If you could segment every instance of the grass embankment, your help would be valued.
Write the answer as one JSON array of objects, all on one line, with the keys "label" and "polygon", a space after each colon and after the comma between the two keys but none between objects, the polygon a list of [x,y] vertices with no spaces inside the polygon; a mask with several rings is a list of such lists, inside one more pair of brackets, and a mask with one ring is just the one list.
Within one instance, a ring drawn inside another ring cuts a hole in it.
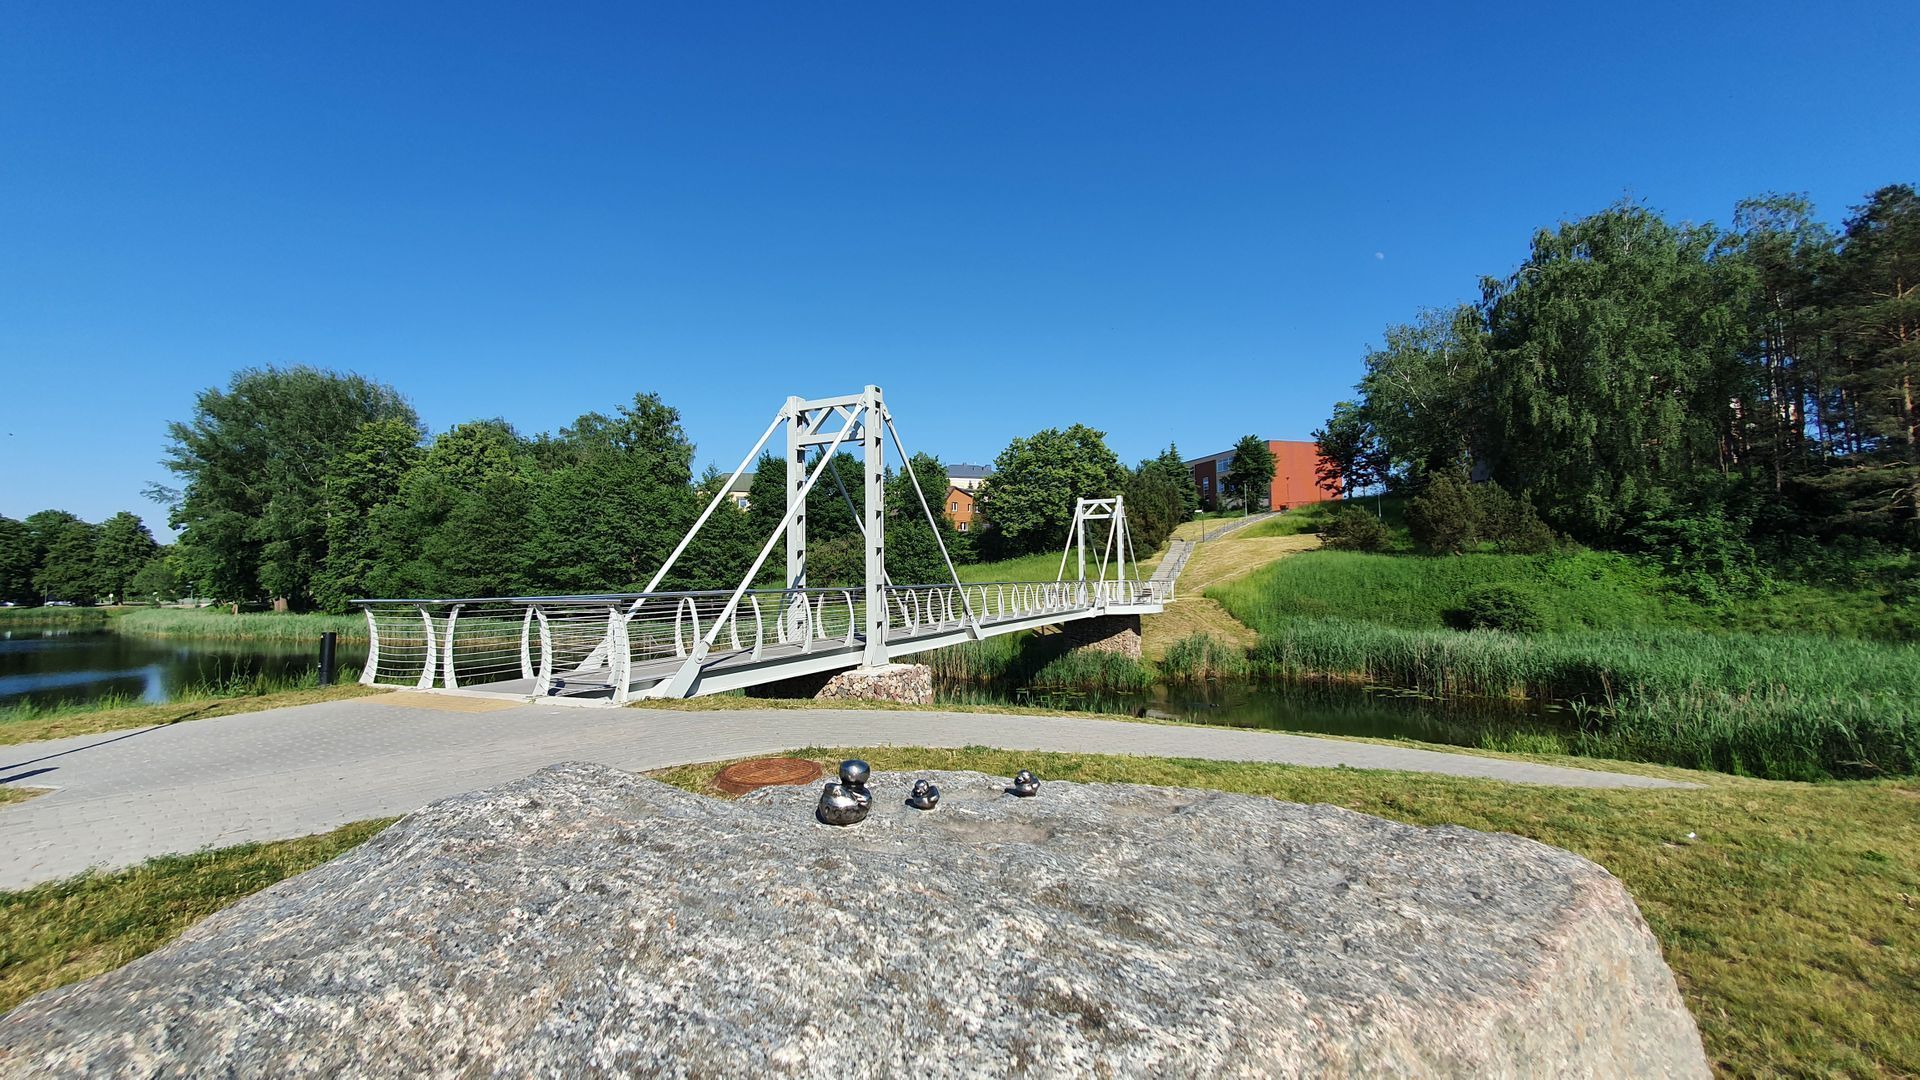
[{"label": "grass embankment", "polygon": [[296,642],[315,642],[323,632],[333,631],[343,639],[366,640],[367,626],[364,615],[336,615],[263,612],[233,614],[223,609],[156,608],[133,610],[116,620],[113,628],[120,632],[150,636],[226,640],[246,640]]},{"label": "grass embankment", "polygon": [[[1703,627],[1742,624],[1738,616],[1663,590],[1658,570],[1624,556],[1588,552],[1555,556],[1468,555],[1438,558],[1323,552],[1288,560],[1209,591],[1227,610],[1261,634],[1249,660],[1253,673],[1284,678],[1331,678],[1401,687],[1441,696],[1518,697],[1567,705],[1568,732],[1552,748],[1587,755],[1654,761],[1785,779],[1910,774],[1920,769],[1920,722],[1911,703],[1920,699],[1920,647],[1821,635],[1711,632]],[[1489,582],[1512,582],[1537,599],[1546,630],[1528,634],[1445,630],[1447,613],[1469,587]]]},{"label": "grass embankment", "polygon": [[[1157,758],[962,749],[847,748],[798,751],[824,761],[859,755],[883,770],[972,769],[1004,775],[1024,766],[1051,780],[1144,783],[1213,789],[1335,805],[1419,825],[1449,824],[1519,834],[1575,851],[1601,864],[1624,881],[1663,947],[1716,1065],[1726,1075],[1905,1075],[1920,1072],[1920,1010],[1913,995],[1920,978],[1920,784],[1862,780],[1812,785],[1674,772],[1702,786],[1691,790],[1562,789],[1442,776]],[[0,896],[0,1010],[33,993],[95,974],[162,945],[203,915],[344,851],[387,824],[369,821],[318,837],[158,859],[137,870],[83,877]],[[660,779],[707,793],[717,763],[667,770]],[[1543,758],[1578,768],[1584,761]]]},{"label": "grass embankment", "polygon": [[251,689],[236,689],[236,684],[193,688],[174,701],[160,704],[143,704],[122,698],[99,699],[85,703],[47,707],[28,704],[0,708],[0,746],[74,736],[174,724],[180,722],[387,692],[385,688],[361,687],[343,672],[344,684],[326,688],[313,686],[313,675],[300,680],[258,679],[245,685]]},{"label": "grass embankment", "polygon": [[[1464,778],[1187,760],[996,751],[870,748],[802,751],[825,761],[860,755],[881,770],[974,769],[1004,775],[1024,766],[1051,780],[1149,783],[1225,790],[1311,803],[1328,803],[1419,825],[1451,824],[1523,835],[1580,853],[1614,872],[1632,893],[1665,951],[1717,1065],[1732,1075],[1910,1074],[1920,1070],[1920,1009],[1914,996],[1920,961],[1920,785],[1883,781],[1807,785],[1687,773],[1697,790],[1591,790],[1512,785]],[[707,790],[715,765],[668,770],[660,778],[693,790]]]},{"label": "grass embankment", "polygon": [[387,819],[352,824],[330,833],[293,840],[254,844],[155,859],[137,868],[113,873],[89,874],[16,892],[0,892],[0,1012],[6,1012],[34,994],[103,973],[165,945],[198,920],[263,888],[325,862],[365,841],[392,821]]}]

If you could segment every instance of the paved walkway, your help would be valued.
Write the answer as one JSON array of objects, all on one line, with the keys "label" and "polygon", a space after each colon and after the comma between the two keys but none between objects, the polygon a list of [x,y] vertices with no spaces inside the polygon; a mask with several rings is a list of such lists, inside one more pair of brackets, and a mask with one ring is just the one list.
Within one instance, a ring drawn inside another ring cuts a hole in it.
[{"label": "paved walkway", "polygon": [[1594,787],[1674,787],[1652,778],[1259,731],[1133,723],[1089,718],[905,711],[813,710],[720,711],[608,710],[546,705],[500,706],[464,698],[396,693],[187,722],[179,725],[0,747],[0,782],[54,790],[26,802],[0,807],[0,889],[15,889],[97,867],[124,867],[158,854],[311,834],[363,819],[404,813],[436,799],[520,777],[555,761],[584,760],[636,771],[815,746],[968,746],[1165,756],[1418,771],[1528,783]]}]

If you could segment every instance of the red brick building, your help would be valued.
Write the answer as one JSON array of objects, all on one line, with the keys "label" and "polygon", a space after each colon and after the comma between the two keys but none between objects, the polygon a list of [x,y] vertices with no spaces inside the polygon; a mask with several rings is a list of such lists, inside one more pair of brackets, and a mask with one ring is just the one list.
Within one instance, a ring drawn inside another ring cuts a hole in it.
[{"label": "red brick building", "polygon": [[[1283,510],[1309,504],[1333,500],[1340,497],[1338,487],[1323,487],[1316,477],[1316,468],[1320,460],[1317,444],[1310,441],[1269,440],[1267,444],[1275,458],[1275,469],[1266,506],[1274,510]],[[1223,506],[1222,485],[1234,456],[1233,450],[1188,460],[1194,483],[1200,491],[1203,508]]]}]

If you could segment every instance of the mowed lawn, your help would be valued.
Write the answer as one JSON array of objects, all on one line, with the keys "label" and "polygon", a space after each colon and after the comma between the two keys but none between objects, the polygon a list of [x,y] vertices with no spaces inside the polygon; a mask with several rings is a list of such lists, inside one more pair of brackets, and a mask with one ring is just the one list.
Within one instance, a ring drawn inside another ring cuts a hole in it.
[{"label": "mowed lawn", "polygon": [[[1643,766],[1627,768],[1696,782],[1698,790],[1580,790],[1503,784],[1464,778],[1173,759],[962,749],[839,748],[799,751],[826,762],[861,755],[881,770],[974,769],[1002,775],[1027,766],[1047,780],[1131,782],[1214,789],[1336,805],[1420,825],[1454,824],[1527,836],[1583,854],[1616,874],[1631,892],[1661,943],[1717,1067],[1726,1075],[1915,1075],[1920,1070],[1920,785],[1908,780],[1789,784]],[[203,915],[349,848],[385,824],[373,821],[319,837],[157,860],[137,870],[84,877],[0,896],[0,1008],[9,1008],[34,992],[97,973],[161,945]],[[707,793],[721,762],[664,771],[662,780]],[[1557,764],[1591,765],[1578,759],[1538,757]]]}]

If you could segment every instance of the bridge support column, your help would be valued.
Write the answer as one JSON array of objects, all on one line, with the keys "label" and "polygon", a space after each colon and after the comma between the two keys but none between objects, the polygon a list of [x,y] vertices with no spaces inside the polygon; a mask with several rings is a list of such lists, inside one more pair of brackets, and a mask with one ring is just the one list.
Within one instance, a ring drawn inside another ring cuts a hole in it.
[{"label": "bridge support column", "polygon": [[927,665],[890,663],[879,667],[861,667],[785,679],[751,688],[746,691],[749,697],[827,700],[871,700],[914,705],[933,704],[933,686],[931,669]]},{"label": "bridge support column", "polygon": [[1141,616],[1134,614],[1106,615],[1067,622],[1061,625],[1062,634],[1072,648],[1114,652],[1137,660],[1141,658]]}]

